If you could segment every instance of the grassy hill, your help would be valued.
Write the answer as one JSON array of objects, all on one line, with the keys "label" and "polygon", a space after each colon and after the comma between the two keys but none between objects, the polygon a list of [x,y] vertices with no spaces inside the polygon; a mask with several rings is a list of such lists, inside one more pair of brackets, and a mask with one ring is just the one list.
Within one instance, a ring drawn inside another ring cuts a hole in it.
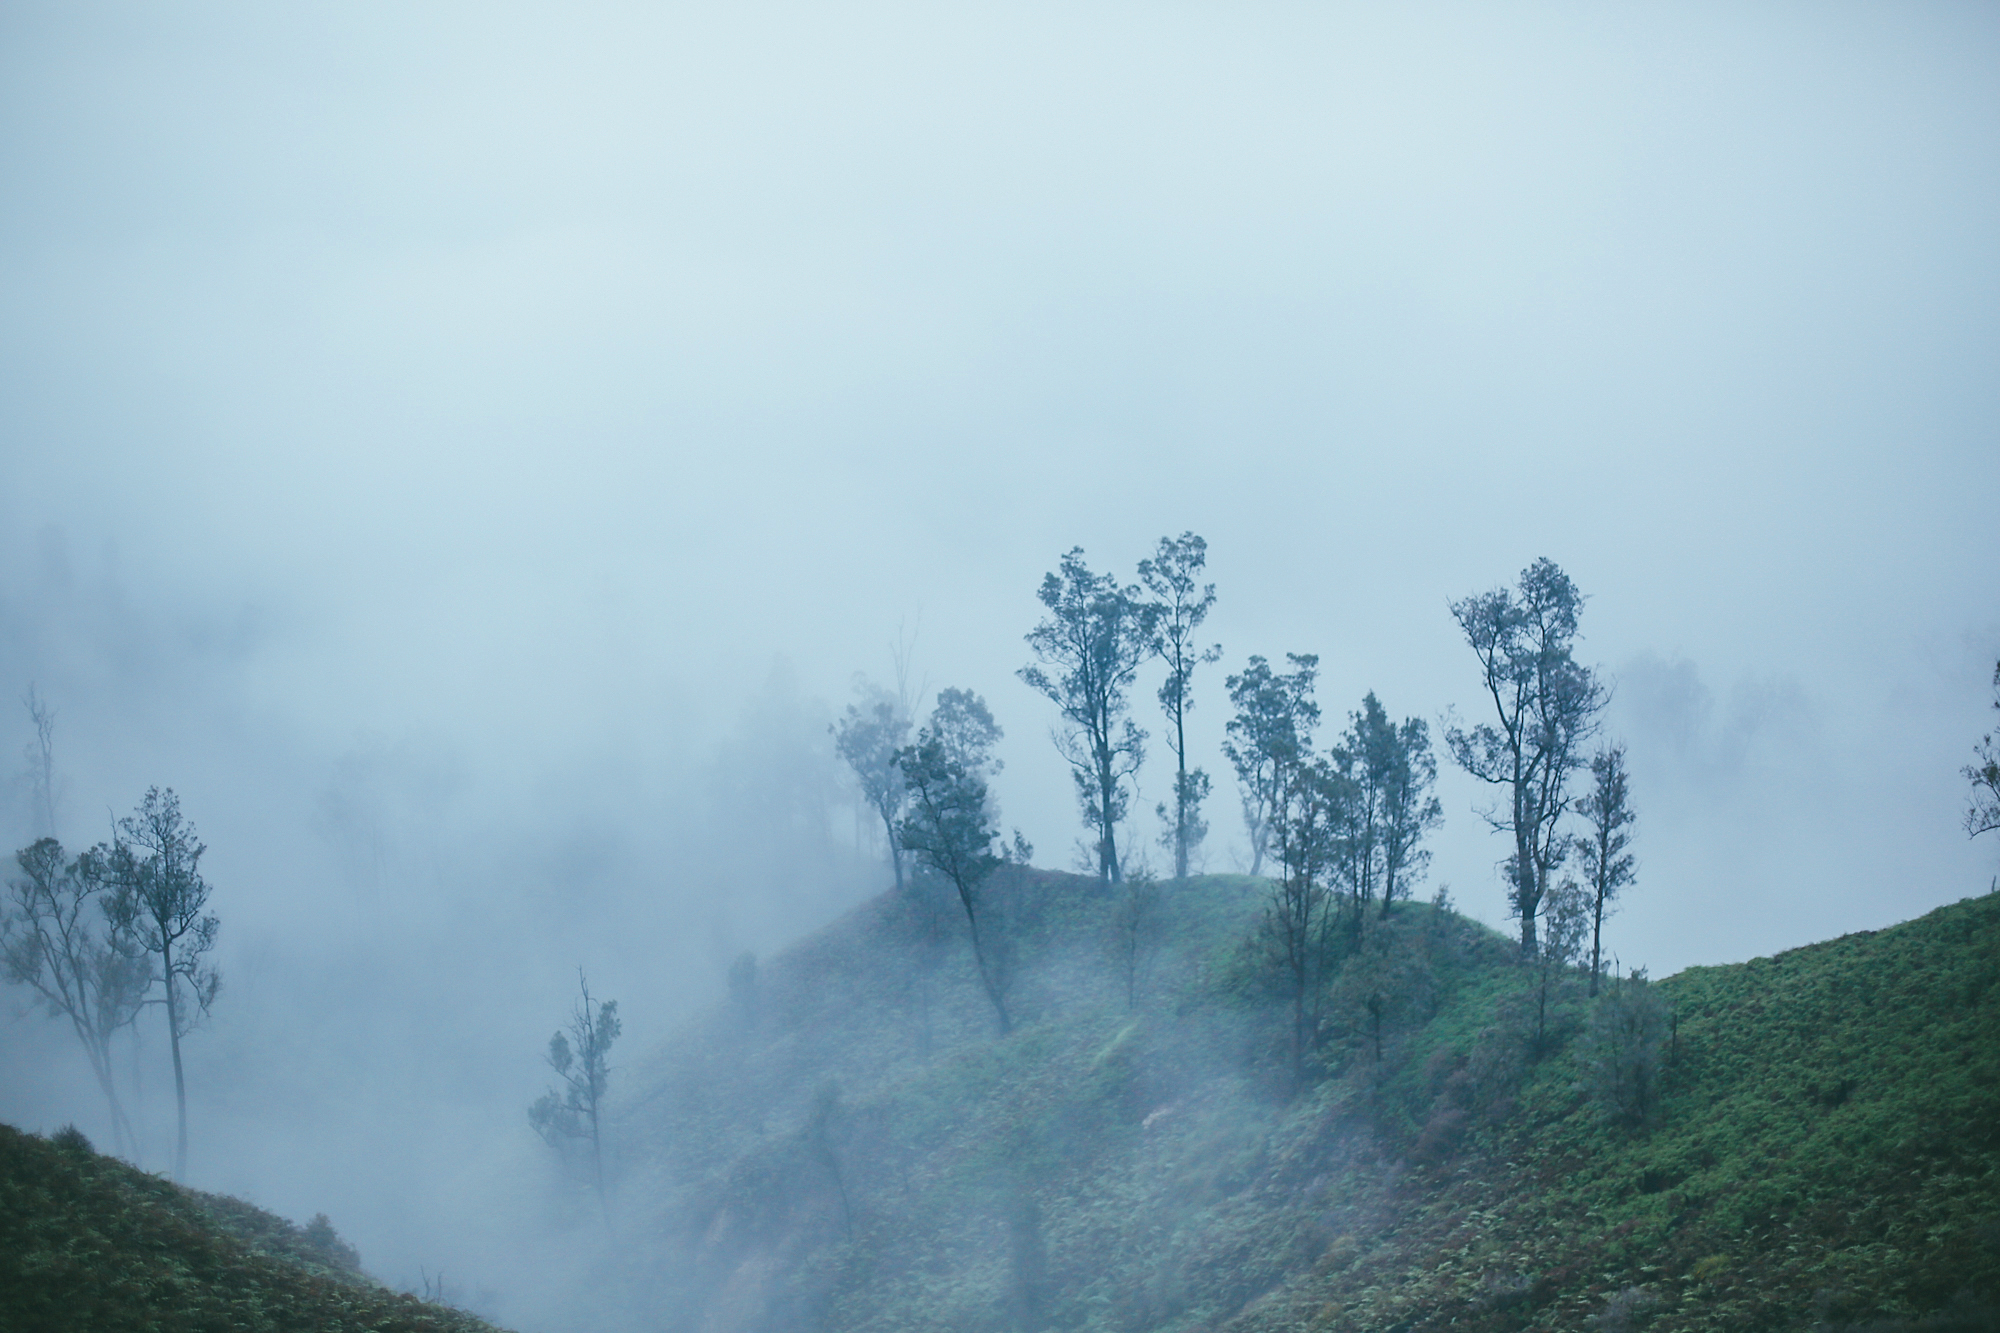
[{"label": "grassy hill", "polygon": [[81,1135],[69,1130],[49,1141],[0,1124],[0,1329],[31,1333],[207,1332],[220,1330],[403,1333],[491,1333],[491,1326],[471,1316],[390,1291],[360,1273],[357,1257],[320,1217],[305,1229],[232,1198],[188,1190],[92,1151]]},{"label": "grassy hill", "polygon": [[[1502,938],[1446,910],[1411,904],[1369,924],[1332,985],[1304,1079],[1293,1069],[1286,1012],[1242,945],[1262,909],[1260,882],[1220,876],[1164,885],[1129,993],[1119,900],[1088,879],[1010,869],[998,889],[1014,944],[1014,1033],[999,1038],[946,901],[884,897],[765,966],[758,980],[626,1079],[612,1135],[619,1160],[617,1239],[582,1323],[605,1327],[870,1330],[1991,1329],[2000,1289],[2000,896],[1969,900],[1896,928],[1662,981],[1615,984],[1593,1003],[1576,975],[1539,977]],[[1642,1097],[1619,1081],[1637,1047],[1655,1058]]]}]

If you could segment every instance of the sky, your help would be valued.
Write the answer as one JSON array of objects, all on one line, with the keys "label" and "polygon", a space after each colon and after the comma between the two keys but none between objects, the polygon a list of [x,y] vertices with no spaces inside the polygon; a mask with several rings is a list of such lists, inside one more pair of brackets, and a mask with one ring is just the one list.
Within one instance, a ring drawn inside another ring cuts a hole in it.
[{"label": "sky", "polygon": [[[194,1038],[195,1183],[341,1223],[379,1272],[400,1281],[439,1231],[478,1229],[432,1195],[526,1188],[538,1159],[522,1113],[580,967],[621,1003],[634,1049],[717,997],[732,957],[775,950],[881,888],[887,872],[832,764],[825,731],[861,674],[981,692],[1007,732],[995,796],[1047,865],[1071,866],[1080,828],[1048,705],[1018,680],[1041,579],[1071,546],[1126,580],[1163,535],[1206,537],[1223,660],[1195,680],[1195,757],[1215,776],[1209,868],[1245,862],[1222,740],[1225,677],[1253,654],[1318,653],[1326,740],[1369,689],[1397,716],[1478,718],[1478,675],[1447,605],[1552,557],[1588,596],[1580,654],[1615,686],[1605,732],[1629,745],[1640,879],[1606,936],[1623,963],[1661,975],[1887,925],[1989,887],[2000,850],[1965,838],[1963,765],[1989,727],[2000,620],[2000,13],[1981,5],[748,4],[9,6],[0,22],[0,735],[26,745],[29,684],[55,709],[63,839],[87,845],[151,785],[173,786],[206,839],[226,990]],[[97,1114],[81,1062],[17,992],[0,1005],[0,1119],[43,1128]],[[1431,880],[1474,916],[1510,929],[1480,788],[1446,764]],[[1154,673],[1133,694],[1154,739],[1138,809],[1169,794]],[[159,1129],[163,1036],[133,1054]],[[438,1187],[386,1208],[383,1181],[415,1174]],[[5,825],[19,845],[35,831],[18,781]]]}]

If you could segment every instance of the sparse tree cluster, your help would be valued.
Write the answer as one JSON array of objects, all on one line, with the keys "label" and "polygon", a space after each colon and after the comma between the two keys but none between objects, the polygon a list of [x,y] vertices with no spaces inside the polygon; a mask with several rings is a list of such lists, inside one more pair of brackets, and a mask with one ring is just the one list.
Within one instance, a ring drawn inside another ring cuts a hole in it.
[{"label": "sparse tree cluster", "polygon": [[199,870],[206,847],[182,814],[174,791],[153,788],[131,815],[118,821],[113,839],[71,857],[54,837],[45,837],[14,856],[20,874],[10,880],[8,910],[0,928],[7,979],[32,988],[51,1014],[68,1017],[106,1097],[119,1149],[137,1153],[137,1136],[117,1094],[109,1056],[116,1032],[132,1024],[145,1004],[158,1004],[165,1010],[175,1083],[177,1121],[174,1178],[184,1178],[187,1153],[186,1077],[180,1042],[207,1015],[220,988],[220,976],[207,957],[216,943],[220,920],[206,908],[211,890]]}]

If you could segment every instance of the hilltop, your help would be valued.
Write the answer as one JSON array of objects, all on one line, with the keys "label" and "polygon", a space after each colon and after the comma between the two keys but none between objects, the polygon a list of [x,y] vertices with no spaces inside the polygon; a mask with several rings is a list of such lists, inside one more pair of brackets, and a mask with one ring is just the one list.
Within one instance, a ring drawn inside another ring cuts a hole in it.
[{"label": "hilltop", "polygon": [[[1398,904],[1335,981],[1314,1061],[1302,1084],[1284,1057],[1285,1016],[1244,946],[1266,892],[1261,880],[1215,876],[1164,885],[1131,992],[1118,943],[1122,901],[1093,880],[1012,867],[998,883],[1014,944],[1016,1031],[999,1038],[944,901],[885,895],[743,978],[731,1000],[627,1075],[611,1137],[618,1156],[617,1236],[585,1324],[719,1330],[1010,1329],[1992,1329],[2000,1283],[2000,896],[1968,900],[1908,923],[1733,966],[1694,969],[1657,984],[1620,980],[1593,1006],[1576,974],[1552,977],[1547,1006],[1510,942],[1440,905]],[[1619,1108],[1592,1067],[1594,1014],[1613,1003],[1659,1015],[1656,1080],[1643,1105]]]},{"label": "hilltop", "polygon": [[374,1333],[495,1333],[491,1325],[462,1312],[390,1291],[360,1272],[358,1257],[320,1217],[304,1228],[233,1198],[189,1190],[97,1152],[73,1129],[47,1140],[0,1124],[0,1327],[30,1333],[100,1333],[238,1330],[273,1333],[370,1329]]}]

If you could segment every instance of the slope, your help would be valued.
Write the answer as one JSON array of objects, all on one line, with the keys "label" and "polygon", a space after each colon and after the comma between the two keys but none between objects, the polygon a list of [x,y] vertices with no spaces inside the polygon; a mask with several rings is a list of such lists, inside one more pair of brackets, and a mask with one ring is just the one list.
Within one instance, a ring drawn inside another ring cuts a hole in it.
[{"label": "slope", "polygon": [[353,1253],[320,1219],[305,1229],[235,1199],[191,1191],[92,1151],[81,1135],[69,1130],[48,1141],[0,1124],[0,1328],[30,1333],[212,1330],[419,1333],[490,1333],[491,1326],[464,1313],[391,1292],[360,1273]]},{"label": "slope", "polygon": [[[1127,992],[1131,904],[1087,879],[1013,869],[995,890],[1014,953],[1015,1033],[998,1040],[944,901],[885,896],[768,965],[760,981],[636,1070],[612,1130],[620,1161],[618,1240],[579,1316],[591,1325],[715,1329],[1455,1329],[1916,1327],[1991,1328],[2000,1273],[2000,898],[1972,899],[1894,929],[1647,984],[1621,981],[1593,1005],[1576,975],[1539,976],[1500,937],[1440,906],[1405,904],[1365,925],[1330,985],[1304,1082],[1288,1059],[1286,1014],[1245,942],[1261,914],[1262,882],[1221,876],[1168,885],[1141,923],[1137,985]],[[1611,1019],[1644,1011],[1662,1018],[1644,1105],[1621,1104],[1605,1070]]]}]

